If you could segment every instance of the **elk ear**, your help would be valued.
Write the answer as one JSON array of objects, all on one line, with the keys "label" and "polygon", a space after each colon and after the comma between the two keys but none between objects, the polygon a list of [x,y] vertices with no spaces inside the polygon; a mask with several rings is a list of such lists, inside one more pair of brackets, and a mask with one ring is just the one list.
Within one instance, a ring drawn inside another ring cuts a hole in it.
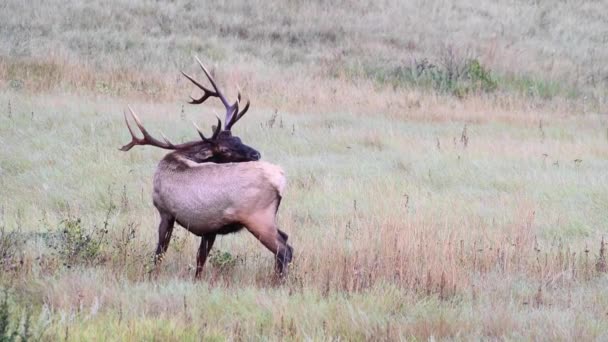
[{"label": "elk ear", "polygon": [[197,162],[202,162],[207,160],[213,157],[214,155],[212,149],[201,149],[201,150],[197,152],[194,156],[197,160]]}]

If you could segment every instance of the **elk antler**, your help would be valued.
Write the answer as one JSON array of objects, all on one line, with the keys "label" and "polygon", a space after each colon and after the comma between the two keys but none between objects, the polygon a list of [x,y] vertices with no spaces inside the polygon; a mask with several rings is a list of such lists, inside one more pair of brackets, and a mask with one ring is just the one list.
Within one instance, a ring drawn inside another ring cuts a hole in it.
[{"label": "elk antler", "polygon": [[199,135],[203,141],[208,142],[213,142],[218,136],[221,131],[221,122],[220,118],[216,116],[218,122],[216,127],[215,125],[215,127],[214,132],[211,138],[206,138],[197,124],[193,121],[192,122],[192,123],[195,127],[196,128]]},{"label": "elk antler", "polygon": [[215,81],[206,68],[199,59],[195,57],[200,66],[210,82],[214,90],[205,87],[190,76],[182,71],[182,74],[199,88],[203,90],[203,94],[199,99],[191,98],[190,104],[201,104],[206,101],[210,97],[218,97],[226,109],[225,123],[224,130],[229,131],[234,124],[248,111],[250,103],[248,101],[243,110],[239,112],[239,107],[241,96],[240,92],[238,93],[237,100],[234,104],[230,105],[223,93],[219,89]]},{"label": "elk antler", "polygon": [[[165,149],[174,150],[192,146],[198,142],[190,142],[176,145],[172,143],[161,132],[164,142],[152,137],[144,127],[139,118],[130,106],[128,108],[132,117],[134,120],[140,131],[143,135],[143,139],[138,138],[134,133],[129,123],[126,112],[124,113],[125,121],[132,137],[132,141],[120,148],[121,151],[129,151],[133,147],[137,145],[149,145],[154,146]],[[203,140],[208,141],[202,134],[199,128],[199,133],[203,139]],[[216,137],[219,132],[215,132],[213,137]]]}]

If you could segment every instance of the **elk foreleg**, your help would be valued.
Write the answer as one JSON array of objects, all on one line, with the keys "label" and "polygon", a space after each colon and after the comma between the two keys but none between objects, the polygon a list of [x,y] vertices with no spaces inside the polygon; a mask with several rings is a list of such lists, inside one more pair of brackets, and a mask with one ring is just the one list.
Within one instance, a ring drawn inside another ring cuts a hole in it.
[{"label": "elk foreleg", "polygon": [[160,215],[161,218],[158,230],[159,238],[157,249],[156,249],[154,261],[155,265],[159,265],[162,261],[162,257],[166,251],[168,247],[171,237],[174,226],[175,221],[175,217],[169,214],[161,212]]},{"label": "elk foreleg", "polygon": [[197,256],[197,266],[196,270],[195,279],[200,279],[202,273],[203,267],[206,261],[208,255],[214,243],[217,234],[206,234],[201,237],[201,242]]}]

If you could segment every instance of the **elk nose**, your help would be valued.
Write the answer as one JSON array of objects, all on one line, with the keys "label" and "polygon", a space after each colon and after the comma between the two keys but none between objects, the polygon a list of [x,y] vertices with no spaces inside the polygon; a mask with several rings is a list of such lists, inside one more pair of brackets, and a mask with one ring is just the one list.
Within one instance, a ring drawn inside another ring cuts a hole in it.
[{"label": "elk nose", "polygon": [[261,157],[260,153],[256,151],[250,154],[250,158],[254,160],[259,160]]}]

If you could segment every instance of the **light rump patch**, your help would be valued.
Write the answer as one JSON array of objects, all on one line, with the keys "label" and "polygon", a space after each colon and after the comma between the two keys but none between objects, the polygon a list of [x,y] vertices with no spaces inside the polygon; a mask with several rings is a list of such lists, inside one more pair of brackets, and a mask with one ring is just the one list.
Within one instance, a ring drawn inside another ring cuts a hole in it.
[{"label": "light rump patch", "polygon": [[275,187],[279,195],[282,196],[286,185],[286,179],[284,170],[279,166],[265,162],[257,162],[257,167],[263,168],[265,178]]}]

